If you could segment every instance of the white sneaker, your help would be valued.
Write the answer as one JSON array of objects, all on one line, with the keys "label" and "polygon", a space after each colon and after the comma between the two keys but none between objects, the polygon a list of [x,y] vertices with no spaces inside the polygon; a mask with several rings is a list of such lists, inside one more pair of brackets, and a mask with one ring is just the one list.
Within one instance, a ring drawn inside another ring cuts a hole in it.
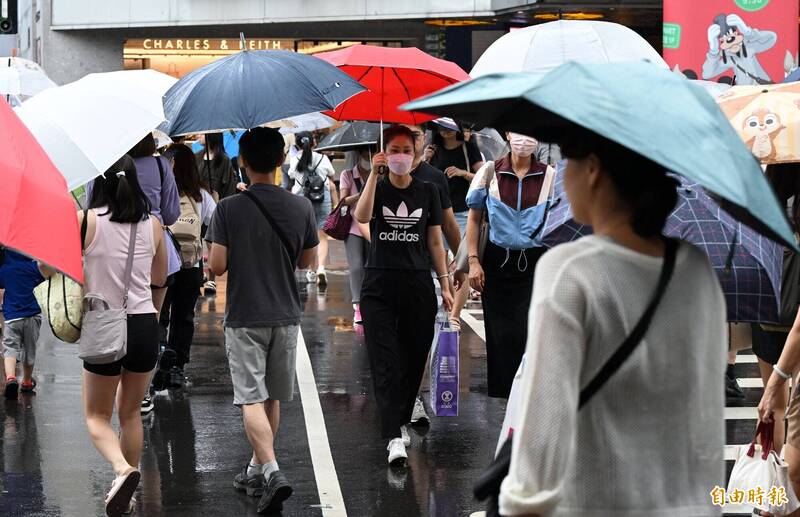
[{"label": "white sneaker", "polygon": [[405,447],[409,447],[411,444],[411,439],[407,428],[404,424],[402,427],[401,425],[401,435],[403,443]]},{"label": "white sneaker", "polygon": [[416,425],[429,425],[430,421],[425,409],[424,404],[421,399],[417,396],[414,406],[410,423]]},{"label": "white sneaker", "polygon": [[393,466],[401,466],[405,465],[407,458],[406,448],[403,442],[402,438],[394,438],[388,443],[387,450],[389,451],[388,458],[388,463]]},{"label": "white sneaker", "polygon": [[316,284],[317,280],[317,276],[316,272],[312,270],[308,270],[306,274],[306,278],[308,283]]}]

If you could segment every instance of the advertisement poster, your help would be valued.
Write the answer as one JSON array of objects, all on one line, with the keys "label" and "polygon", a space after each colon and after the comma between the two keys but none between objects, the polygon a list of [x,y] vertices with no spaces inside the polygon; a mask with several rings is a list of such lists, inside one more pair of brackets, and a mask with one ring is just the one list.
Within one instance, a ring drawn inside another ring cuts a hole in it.
[{"label": "advertisement poster", "polygon": [[664,0],[663,54],[665,59],[673,69],[679,70],[691,78],[745,85],[753,85],[779,83],[797,66],[798,52],[798,17],[800,6],[797,0]]}]

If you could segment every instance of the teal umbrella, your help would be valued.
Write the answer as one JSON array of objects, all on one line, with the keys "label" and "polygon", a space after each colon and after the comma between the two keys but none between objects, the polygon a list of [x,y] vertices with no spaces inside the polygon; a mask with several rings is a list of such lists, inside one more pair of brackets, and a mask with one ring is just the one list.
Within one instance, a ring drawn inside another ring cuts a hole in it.
[{"label": "teal umbrella", "polygon": [[522,73],[492,74],[453,86],[405,105],[403,109],[424,112],[529,135],[550,142],[558,142],[576,125],[592,131],[700,184],[717,198],[723,208],[742,222],[761,233],[794,249],[798,249],[785,214],[758,163],[712,98],[699,86],[679,75],[646,63],[621,63],[583,64],[569,62],[543,76]]}]

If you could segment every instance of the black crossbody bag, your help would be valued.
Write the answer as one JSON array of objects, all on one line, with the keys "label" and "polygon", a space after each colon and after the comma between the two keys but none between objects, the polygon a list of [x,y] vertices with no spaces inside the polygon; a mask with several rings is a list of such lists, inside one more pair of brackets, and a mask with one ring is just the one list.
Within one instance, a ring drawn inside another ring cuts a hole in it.
[{"label": "black crossbody bag", "polygon": [[[583,408],[633,353],[647,332],[653,317],[671,279],[674,269],[679,241],[669,238],[665,242],[666,246],[663,265],[655,292],[647,308],[630,334],[606,362],[592,380],[581,390],[579,398],[579,410]],[[509,437],[502,446],[495,459],[474,483],[473,492],[478,501],[487,501],[486,517],[499,517],[498,502],[501,484],[509,472],[512,448],[512,437]]]}]

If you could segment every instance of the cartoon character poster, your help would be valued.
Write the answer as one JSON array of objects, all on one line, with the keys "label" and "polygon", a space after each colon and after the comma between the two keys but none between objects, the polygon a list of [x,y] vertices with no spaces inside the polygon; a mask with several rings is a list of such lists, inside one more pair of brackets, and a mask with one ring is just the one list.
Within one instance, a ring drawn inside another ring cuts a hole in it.
[{"label": "cartoon character poster", "polygon": [[793,0],[664,0],[664,59],[674,68],[691,78],[730,83],[740,85],[758,85],[780,83],[797,65],[798,43],[798,15],[800,11],[800,1]]}]

